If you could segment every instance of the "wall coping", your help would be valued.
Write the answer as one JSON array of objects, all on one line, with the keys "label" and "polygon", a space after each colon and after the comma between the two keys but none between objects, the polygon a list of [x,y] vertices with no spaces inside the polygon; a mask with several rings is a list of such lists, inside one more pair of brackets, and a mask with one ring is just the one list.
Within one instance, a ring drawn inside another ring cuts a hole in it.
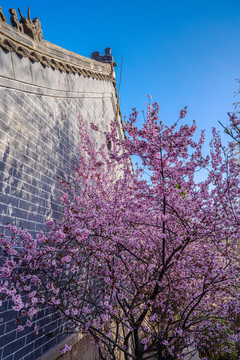
[{"label": "wall coping", "polygon": [[0,21],[0,47],[8,51],[13,52],[20,56],[26,57],[35,62],[39,62],[44,66],[59,70],[63,72],[76,74],[97,79],[110,81],[115,83],[115,74],[113,64],[109,63],[103,63],[80,55],[49,42],[45,40],[40,41],[35,41],[25,34],[17,30],[5,22]]}]

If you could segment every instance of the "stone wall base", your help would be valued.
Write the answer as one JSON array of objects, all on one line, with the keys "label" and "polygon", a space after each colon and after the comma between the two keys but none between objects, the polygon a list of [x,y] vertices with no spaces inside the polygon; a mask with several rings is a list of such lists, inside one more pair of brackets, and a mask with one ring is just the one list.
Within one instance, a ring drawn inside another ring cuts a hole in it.
[{"label": "stone wall base", "polygon": [[[58,344],[44,355],[37,360],[99,360],[98,350],[92,345],[88,336],[84,336],[80,334],[75,334],[65,339],[65,340]],[[60,349],[64,348],[65,344],[72,346],[72,350],[67,352],[64,354],[60,354]]]}]

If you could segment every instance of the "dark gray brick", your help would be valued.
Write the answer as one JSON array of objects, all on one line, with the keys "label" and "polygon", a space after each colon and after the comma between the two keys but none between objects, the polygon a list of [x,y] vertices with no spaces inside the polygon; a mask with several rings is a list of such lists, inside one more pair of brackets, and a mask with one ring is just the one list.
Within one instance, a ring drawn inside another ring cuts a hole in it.
[{"label": "dark gray brick", "polygon": [[16,207],[18,206],[19,202],[19,198],[12,196],[11,196],[8,194],[6,194],[0,193],[0,202],[4,204],[10,205]]},{"label": "dark gray brick", "polygon": [[52,317],[51,316],[51,320],[48,324],[43,327],[43,331],[45,334],[49,334],[50,337],[52,333],[53,335],[53,333],[58,331],[57,328],[57,320],[53,321]]},{"label": "dark gray brick", "polygon": [[44,335],[42,336],[36,340],[35,340],[34,344],[35,348],[36,349],[40,347],[41,347],[48,342],[49,342],[49,338],[46,336]]},{"label": "dark gray brick", "polygon": [[45,315],[38,321],[38,325],[41,327],[45,326],[51,322],[51,316],[49,315]]},{"label": "dark gray brick", "polygon": [[3,311],[0,314],[0,318],[3,318],[4,320],[4,322],[15,320],[16,320],[18,313],[15,311],[11,309]]},{"label": "dark gray brick", "polygon": [[44,216],[42,216],[38,214],[32,213],[28,213],[28,221],[41,223],[42,225],[44,222]]},{"label": "dark gray brick", "polygon": [[0,344],[1,342],[1,336],[4,334],[5,330],[5,324],[1,324],[0,327]]},{"label": "dark gray brick", "polygon": [[34,204],[34,203],[23,200],[20,200],[19,204],[19,208],[20,208],[27,211],[36,212],[37,210],[37,204]]},{"label": "dark gray brick", "polygon": [[[21,190],[13,186],[11,186],[9,190],[10,194],[11,194],[17,197],[21,200],[21,199],[27,201],[29,201],[30,195],[28,192],[24,191],[24,187],[22,183]],[[6,194],[6,191],[5,192]]]},{"label": "dark gray brick", "polygon": [[22,209],[19,207],[18,208],[12,207],[11,210],[11,217],[17,217],[21,219],[26,219],[27,221],[28,211],[24,211],[26,210]]},{"label": "dark gray brick", "polygon": [[41,347],[37,349],[35,349],[35,350],[24,357],[23,360],[37,360],[42,354],[42,349]]},{"label": "dark gray brick", "polygon": [[6,325],[5,332],[7,333],[11,332],[17,329],[17,327],[19,324],[18,322],[17,324],[16,317],[13,317],[15,318],[11,318],[13,319],[9,321],[4,320],[6,321],[5,327]]},{"label": "dark gray brick", "polygon": [[37,223],[35,224],[36,228],[36,231],[39,232],[48,232],[49,231],[49,227],[48,226]]},{"label": "dark gray brick", "polygon": [[23,358],[25,358],[29,355],[28,354],[32,352],[34,348],[34,343],[30,343],[32,344],[27,344],[27,345],[23,347],[18,351],[14,354],[14,360],[19,360]]},{"label": "dark gray brick", "polygon": [[22,348],[25,344],[25,337],[18,339],[12,342],[7,344],[3,349],[3,360],[7,356],[17,351]]},{"label": "dark gray brick", "polygon": [[45,207],[46,205],[46,200],[43,199],[37,196],[33,195],[30,197],[30,202],[34,204],[41,205],[39,206]]},{"label": "dark gray brick", "polygon": [[54,338],[52,339],[42,346],[42,352],[43,354],[49,350],[54,346],[56,345],[57,340],[58,339]]},{"label": "dark gray brick", "polygon": [[1,202],[3,201],[1,197],[1,194],[0,196],[0,212],[3,216],[3,214],[7,214],[8,210],[8,205],[7,205]]},{"label": "dark gray brick", "polygon": [[23,190],[27,192],[29,192],[29,201],[32,201],[32,199],[31,195],[37,196],[38,195],[38,191],[37,187],[33,186],[29,183],[24,182],[21,187],[22,189]]},{"label": "dark gray brick", "polygon": [[14,135],[15,134],[15,130],[8,125],[8,123],[9,117],[4,113],[0,110],[0,127],[2,132],[6,134]]},{"label": "dark gray brick", "polygon": [[10,332],[6,334],[5,335],[0,337],[0,347],[3,347],[9,343],[10,343],[16,339],[16,330],[11,332]]},{"label": "dark gray brick", "polygon": [[[41,336],[41,335],[36,335],[33,330],[26,336],[26,344],[28,344],[32,342],[36,341],[37,338]],[[41,330],[40,333],[41,334]]]},{"label": "dark gray brick", "polygon": [[0,317],[3,317],[4,315],[4,314],[8,308],[8,300],[3,300],[2,302],[2,306],[0,306]]},{"label": "dark gray brick", "polygon": [[20,219],[19,226],[22,228],[24,228],[28,230],[36,230],[35,223],[27,220],[24,220]]},{"label": "dark gray brick", "polygon": [[3,360],[13,360],[13,355],[9,355],[11,356],[4,357]]}]

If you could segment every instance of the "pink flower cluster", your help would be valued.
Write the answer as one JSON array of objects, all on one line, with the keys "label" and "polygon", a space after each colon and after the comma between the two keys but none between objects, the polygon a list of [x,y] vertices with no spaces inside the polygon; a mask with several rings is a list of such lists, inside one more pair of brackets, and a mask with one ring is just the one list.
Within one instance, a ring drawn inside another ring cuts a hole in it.
[{"label": "pink flower cluster", "polygon": [[187,107],[186,107],[180,111],[180,117],[181,119],[185,118],[185,117],[187,113],[187,109],[186,111]]},{"label": "pink flower cluster", "polygon": [[90,124],[91,129],[95,130],[93,131],[98,131],[99,130],[97,125],[96,125],[93,123]]},{"label": "pink flower cluster", "polygon": [[[110,134],[105,134],[107,140],[112,139],[112,151],[105,151],[105,144],[96,151],[87,126],[80,119],[79,163],[76,167],[75,184],[63,183],[63,195],[64,213],[60,220],[48,221],[49,232],[37,236],[38,241],[24,230],[9,226],[12,233],[12,238],[1,237],[0,242],[6,254],[5,260],[0,269],[0,295],[13,301],[13,308],[27,318],[26,323],[18,326],[18,331],[23,331],[26,326],[31,327],[37,310],[43,306],[52,306],[62,313],[71,323],[75,330],[87,332],[100,350],[106,351],[117,358],[120,354],[126,358],[133,354],[136,359],[170,356],[182,360],[189,344],[203,352],[214,349],[215,355],[233,350],[240,338],[236,324],[236,333],[233,329],[240,309],[239,285],[236,280],[239,275],[239,264],[240,212],[239,208],[240,186],[240,166],[232,150],[224,157],[220,135],[214,128],[208,157],[202,153],[206,133],[201,133],[199,139],[195,140],[196,125],[167,126],[158,118],[159,106],[155,103],[148,107],[145,122],[140,130],[137,126],[137,113],[136,108],[123,127],[128,136],[119,138],[118,132],[121,125],[114,120],[111,125]],[[195,182],[195,174],[202,170],[208,175],[200,181]],[[135,169],[130,162],[131,157],[138,160],[139,165]],[[185,107],[180,113],[180,119],[184,118],[187,112]],[[71,350],[71,346],[65,345],[61,353]],[[38,333],[39,329],[36,324],[33,332]],[[234,114],[232,121],[237,121]]]},{"label": "pink flower cluster", "polygon": [[70,346],[66,344],[65,343],[65,347],[64,348],[60,350],[60,354],[63,354],[69,351],[71,351],[72,347],[73,346]]}]

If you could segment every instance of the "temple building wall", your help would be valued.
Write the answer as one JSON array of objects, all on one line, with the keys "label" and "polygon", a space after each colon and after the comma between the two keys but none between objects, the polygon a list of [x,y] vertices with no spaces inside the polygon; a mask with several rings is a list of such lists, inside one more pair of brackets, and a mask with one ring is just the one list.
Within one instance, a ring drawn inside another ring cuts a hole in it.
[{"label": "temple building wall", "polygon": [[[79,116],[83,118],[88,124],[95,123],[103,130],[108,129],[110,121],[115,118],[117,110],[117,99],[113,63],[104,63],[83,57],[61,48],[44,40],[38,41],[15,29],[4,21],[0,21],[0,233],[7,233],[4,226],[8,223],[26,228],[34,235],[38,232],[45,230],[45,219],[50,218],[60,218],[63,208],[59,198],[61,194],[60,179],[70,179],[73,175],[73,165],[78,153]],[[40,327],[39,335],[34,335],[32,327],[20,333],[17,332],[16,321],[21,321],[21,316],[16,320],[17,313],[12,310],[9,302],[5,301],[0,309],[0,317],[5,320],[0,325],[0,360],[33,360],[39,358],[66,337],[66,324],[60,316],[50,309],[41,309],[35,321]],[[96,146],[104,140],[95,132]]]}]

